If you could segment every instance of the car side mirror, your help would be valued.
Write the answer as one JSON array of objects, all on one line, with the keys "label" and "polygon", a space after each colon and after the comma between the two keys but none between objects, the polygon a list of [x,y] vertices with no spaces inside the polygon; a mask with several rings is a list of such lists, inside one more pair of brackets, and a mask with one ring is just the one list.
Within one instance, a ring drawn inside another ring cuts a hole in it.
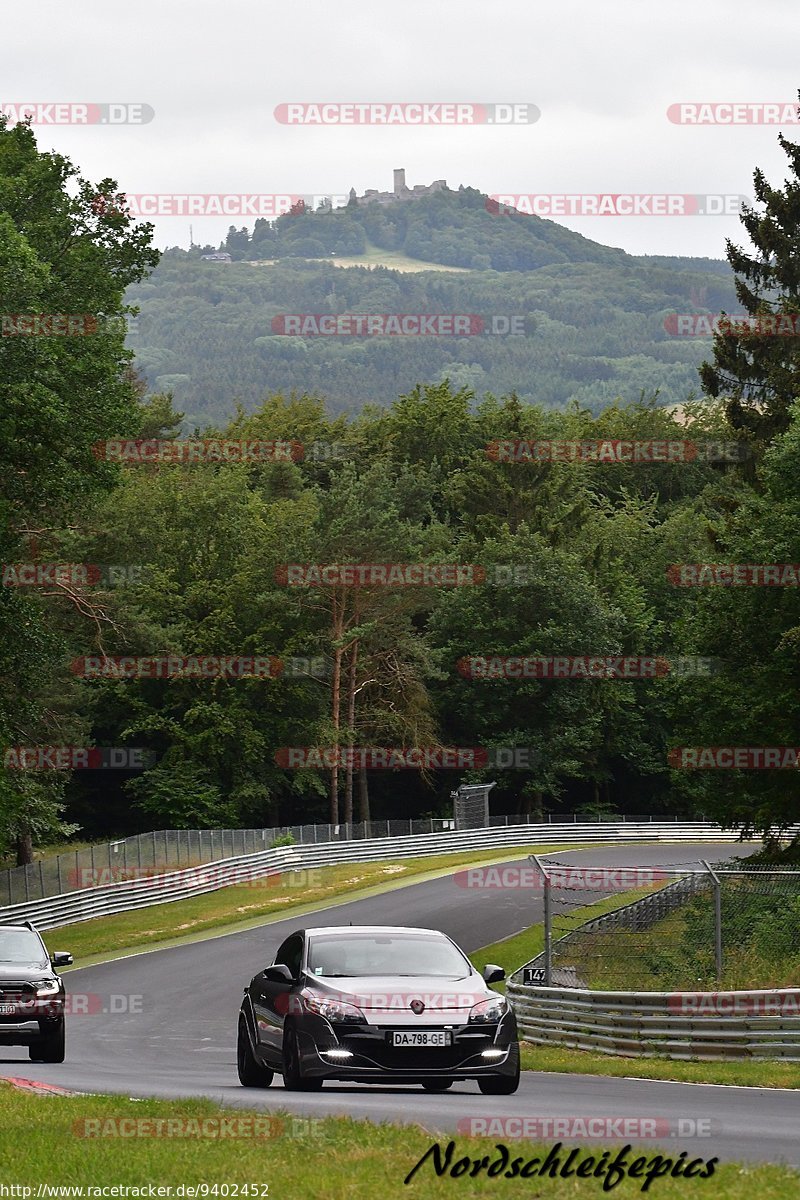
[{"label": "car side mirror", "polygon": [[55,968],[67,966],[73,964],[73,957],[70,952],[54,952],[50,957],[51,965]]},{"label": "car side mirror", "polygon": [[276,964],[266,968],[263,974],[267,981],[275,983],[293,984],[294,979],[288,967],[284,964]]},{"label": "car side mirror", "polygon": [[503,968],[494,964],[486,964],[483,969],[482,974],[485,983],[490,984],[501,982],[505,979],[505,972]]}]

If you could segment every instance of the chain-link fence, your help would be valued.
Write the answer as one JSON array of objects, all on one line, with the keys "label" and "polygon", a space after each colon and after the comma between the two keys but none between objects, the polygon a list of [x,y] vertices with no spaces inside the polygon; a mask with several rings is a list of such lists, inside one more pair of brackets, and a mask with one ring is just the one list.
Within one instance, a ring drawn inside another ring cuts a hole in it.
[{"label": "chain-link fence", "polygon": [[800,871],[735,860],[713,865],[699,861],[644,867],[582,866],[532,855],[543,896],[545,950],[523,969],[522,981],[560,987],[634,991],[741,989],[795,986],[800,983]]},{"label": "chain-link fence", "polygon": [[[222,859],[269,849],[276,840],[288,838],[300,845],[442,832],[455,829],[455,819],[429,818],[421,819],[383,820],[342,824],[308,824],[274,828],[161,830],[44,857],[28,865],[0,871],[0,907],[54,896],[91,886],[101,886],[150,871],[154,872],[191,867]],[[533,823],[596,822],[608,821],[610,816],[573,814],[550,816],[510,814],[490,816],[489,826],[503,827]],[[663,822],[673,818],[618,816],[610,819],[621,822]]]}]

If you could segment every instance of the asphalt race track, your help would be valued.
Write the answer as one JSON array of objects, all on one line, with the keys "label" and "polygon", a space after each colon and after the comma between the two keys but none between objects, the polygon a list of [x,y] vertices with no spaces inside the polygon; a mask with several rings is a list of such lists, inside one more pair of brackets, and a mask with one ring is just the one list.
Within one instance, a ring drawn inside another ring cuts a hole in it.
[{"label": "asphalt race track", "polygon": [[[0,1047],[0,1075],[39,1080],[86,1092],[115,1092],[130,1096],[204,1096],[229,1105],[285,1110],[306,1117],[337,1115],[422,1124],[433,1132],[455,1131],[469,1117],[654,1118],[660,1135],[653,1140],[694,1157],[720,1156],[721,1161],[752,1159],[800,1165],[800,1091],[722,1087],[587,1076],[525,1073],[519,1091],[511,1097],[482,1097],[474,1083],[458,1084],[445,1094],[424,1093],[420,1088],[325,1084],[319,1094],[285,1093],[278,1076],[269,1090],[245,1089],[238,1085],[235,1062],[236,1021],[243,985],[269,961],[292,928],[331,924],[392,924],[433,927],[447,932],[469,953],[541,920],[541,893],[524,890],[465,890],[447,876],[296,918],[169,949],[147,952],[67,973],[67,992],[98,994],[99,1011],[68,1017],[67,1060],[63,1065],[31,1064],[25,1047]],[[553,855],[570,862],[604,866],[676,864],[704,858],[712,862],[731,856],[731,844],[682,844],[596,848]],[[102,1008],[127,1007],[137,995],[139,1012],[102,1012]],[[705,1136],[686,1136],[699,1120]],[[55,930],[47,937],[52,948],[62,948]],[[574,893],[576,905],[588,902],[589,893]],[[604,1137],[603,1145],[627,1139]],[[520,964],[502,963],[509,971]]]}]

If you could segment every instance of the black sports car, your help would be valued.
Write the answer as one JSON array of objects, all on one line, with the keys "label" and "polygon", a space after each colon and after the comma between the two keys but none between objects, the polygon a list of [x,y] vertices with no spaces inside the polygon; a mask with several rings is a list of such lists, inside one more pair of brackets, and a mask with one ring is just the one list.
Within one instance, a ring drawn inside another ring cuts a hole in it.
[{"label": "black sports car", "polygon": [[63,1062],[65,1055],[65,986],[54,968],[72,963],[72,956],[66,952],[57,952],[50,956],[39,934],[30,923],[14,926],[0,926],[0,1045],[28,1045],[30,1060],[53,1063]]},{"label": "black sports car", "polygon": [[454,942],[439,931],[401,927],[347,926],[296,931],[284,941],[271,965],[256,974],[244,992],[238,1023],[237,1067],[243,1086],[268,1087],[277,1071],[288,1090],[314,1090],[326,1080],[386,1083],[417,1083],[431,1091],[443,1091],[457,1080],[475,1080],[484,1094],[508,1095],[519,1085],[519,1048],[515,1015],[504,998],[486,985],[504,979],[503,969],[489,964],[480,975]]}]

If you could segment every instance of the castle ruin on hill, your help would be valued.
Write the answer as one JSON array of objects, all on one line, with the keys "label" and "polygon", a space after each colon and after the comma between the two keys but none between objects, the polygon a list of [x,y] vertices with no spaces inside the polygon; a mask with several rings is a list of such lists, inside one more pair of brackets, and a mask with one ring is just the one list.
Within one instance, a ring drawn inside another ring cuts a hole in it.
[{"label": "castle ruin on hill", "polygon": [[393,190],[389,192],[382,192],[375,189],[367,189],[363,196],[358,196],[352,187],[349,194],[349,201],[361,204],[377,203],[383,205],[390,205],[446,190],[447,186],[446,180],[437,180],[429,185],[418,184],[411,187],[407,186],[405,176],[405,168],[394,169],[393,176]]}]

